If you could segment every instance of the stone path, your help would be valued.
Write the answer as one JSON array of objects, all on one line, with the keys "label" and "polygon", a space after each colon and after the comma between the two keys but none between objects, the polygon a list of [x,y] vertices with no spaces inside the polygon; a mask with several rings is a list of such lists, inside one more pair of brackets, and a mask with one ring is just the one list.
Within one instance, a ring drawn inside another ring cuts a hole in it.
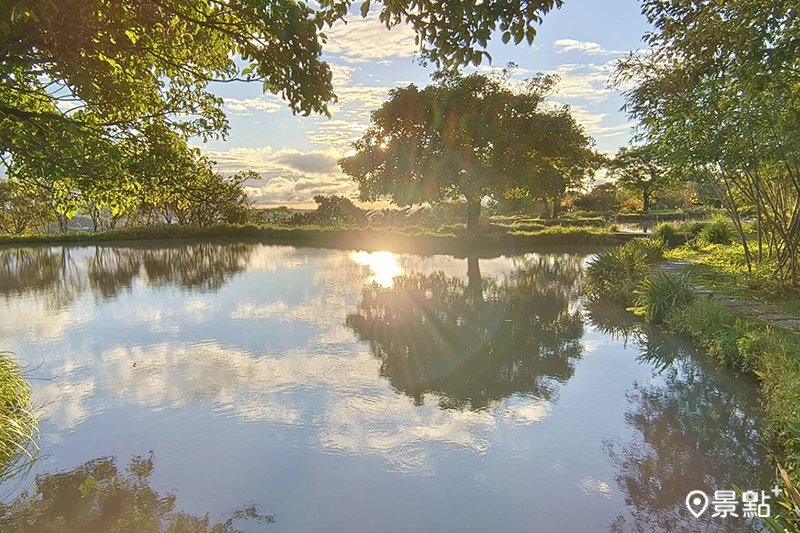
[{"label": "stone path", "polygon": [[[735,297],[719,291],[711,290],[699,284],[692,283],[694,290],[699,296],[713,299],[729,307],[736,313],[755,318],[777,327],[800,330],[800,318],[783,312],[774,306],[754,300]],[[675,274],[681,273],[691,264],[683,261],[666,261],[658,264],[658,269],[664,272]]]}]

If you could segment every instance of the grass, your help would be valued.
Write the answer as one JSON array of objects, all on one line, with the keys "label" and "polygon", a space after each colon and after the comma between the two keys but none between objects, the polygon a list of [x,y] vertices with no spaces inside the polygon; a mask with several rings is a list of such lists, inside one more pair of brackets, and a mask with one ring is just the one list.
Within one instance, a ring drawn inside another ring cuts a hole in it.
[{"label": "grass", "polygon": [[488,252],[511,253],[532,250],[537,246],[558,244],[573,245],[613,244],[617,242],[610,228],[552,226],[532,231],[508,231],[471,235],[457,228],[444,228],[441,232],[417,228],[399,229],[381,229],[307,226],[295,227],[247,225],[220,225],[204,227],[188,226],[152,226],[93,233],[39,234],[17,236],[0,235],[0,245],[82,243],[88,244],[122,241],[224,238],[238,238],[257,239],[264,242],[273,243],[322,247],[393,250],[401,252],[434,253],[484,253]]},{"label": "grass", "polygon": [[753,272],[748,272],[746,264],[744,249],[739,243],[728,245],[709,245],[697,247],[682,246],[667,252],[668,259],[688,261],[692,265],[685,270],[691,281],[701,284],[710,289],[726,293],[730,295],[770,304],[789,314],[800,316],[800,290],[780,283],[774,275],[774,264],[770,261],[766,261],[760,265],[753,265]]},{"label": "grass", "polygon": [[627,304],[632,302],[636,288],[645,279],[653,264],[661,260],[664,253],[664,246],[661,241],[650,239],[635,239],[623,245],[606,251],[600,254],[587,265],[585,286],[589,295],[594,298],[607,298],[622,304]]},{"label": "grass", "polygon": [[37,423],[31,409],[30,398],[31,389],[16,362],[12,360],[8,353],[0,353],[0,481],[12,476],[15,470],[15,466],[20,458],[25,457],[32,458],[36,450],[36,438],[38,431]]},{"label": "grass", "polygon": [[687,307],[694,299],[694,294],[685,275],[678,275],[662,272],[655,275],[646,277],[641,280],[634,291],[634,303],[633,312],[638,315],[644,317],[646,321],[657,324],[662,322],[670,312]]}]

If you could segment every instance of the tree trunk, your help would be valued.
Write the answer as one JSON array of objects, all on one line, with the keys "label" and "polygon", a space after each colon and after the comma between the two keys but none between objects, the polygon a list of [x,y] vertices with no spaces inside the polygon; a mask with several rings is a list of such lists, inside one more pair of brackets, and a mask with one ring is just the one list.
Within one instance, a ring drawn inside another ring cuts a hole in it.
[{"label": "tree trunk", "polygon": [[553,199],[553,207],[552,212],[551,214],[552,218],[557,218],[560,212],[561,203],[560,200],[560,195],[556,194]]},{"label": "tree trunk", "polygon": [[651,201],[651,194],[649,190],[644,190],[643,193],[643,213],[649,213]]},{"label": "tree trunk", "polygon": [[468,262],[468,291],[472,296],[473,306],[475,306],[483,301],[482,286],[482,278],[479,265],[479,259],[475,256],[470,256],[467,258]]},{"label": "tree trunk", "polygon": [[467,228],[470,233],[475,233],[478,227],[481,207],[480,199],[476,201],[472,200],[467,202]]}]

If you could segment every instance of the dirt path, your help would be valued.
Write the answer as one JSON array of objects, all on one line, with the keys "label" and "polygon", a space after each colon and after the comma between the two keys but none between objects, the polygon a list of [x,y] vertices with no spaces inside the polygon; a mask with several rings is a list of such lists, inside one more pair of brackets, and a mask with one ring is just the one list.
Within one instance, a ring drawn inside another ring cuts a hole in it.
[{"label": "dirt path", "polygon": [[[692,283],[693,288],[699,296],[713,299],[729,307],[736,313],[758,319],[776,327],[789,329],[800,330],[800,317],[785,313],[774,306],[754,300],[736,297],[717,290],[711,290],[700,284]],[[659,270],[670,273],[677,274],[681,273],[691,264],[683,261],[665,261],[658,265]]]}]

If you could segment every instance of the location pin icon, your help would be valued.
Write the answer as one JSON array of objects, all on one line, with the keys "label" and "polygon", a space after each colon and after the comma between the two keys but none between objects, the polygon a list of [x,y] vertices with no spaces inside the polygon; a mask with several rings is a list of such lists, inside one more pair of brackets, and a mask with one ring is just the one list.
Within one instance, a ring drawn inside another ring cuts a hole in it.
[{"label": "location pin icon", "polygon": [[686,506],[695,518],[699,518],[706,510],[709,504],[709,498],[702,490],[694,490],[687,495],[686,502]]}]

